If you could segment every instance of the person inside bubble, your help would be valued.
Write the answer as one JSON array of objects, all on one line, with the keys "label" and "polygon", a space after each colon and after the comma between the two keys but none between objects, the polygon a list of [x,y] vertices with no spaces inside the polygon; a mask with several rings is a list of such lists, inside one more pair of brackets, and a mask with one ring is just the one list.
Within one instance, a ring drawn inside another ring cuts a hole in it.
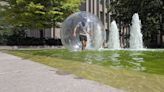
[{"label": "person inside bubble", "polygon": [[87,31],[87,24],[86,26],[84,22],[79,22],[74,29],[74,32],[73,30],[74,33],[73,34],[75,37],[78,31],[79,37],[79,39],[82,45],[82,50],[84,50],[86,48],[89,35],[89,33]]}]

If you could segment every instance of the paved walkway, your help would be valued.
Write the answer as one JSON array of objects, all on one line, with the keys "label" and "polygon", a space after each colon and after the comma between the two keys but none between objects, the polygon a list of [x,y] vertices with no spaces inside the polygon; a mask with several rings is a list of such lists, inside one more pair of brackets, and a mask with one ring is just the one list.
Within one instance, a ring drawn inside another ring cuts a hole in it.
[{"label": "paved walkway", "polygon": [[44,65],[28,60],[21,59],[21,58],[3,53],[0,52],[0,92],[121,92],[120,90],[107,86],[103,85],[93,81],[78,78],[75,76],[70,74],[66,75],[62,75],[62,73],[59,73],[58,70]]}]

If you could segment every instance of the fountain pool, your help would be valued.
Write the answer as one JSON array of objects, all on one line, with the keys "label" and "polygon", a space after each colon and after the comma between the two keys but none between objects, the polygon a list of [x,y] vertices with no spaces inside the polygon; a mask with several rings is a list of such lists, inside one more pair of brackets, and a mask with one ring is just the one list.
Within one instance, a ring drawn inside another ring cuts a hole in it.
[{"label": "fountain pool", "polygon": [[[57,50],[51,50],[45,51],[47,50],[39,51],[33,51],[33,54],[36,55],[46,55],[46,56],[62,58],[68,60],[74,60],[79,62],[83,62],[91,64],[99,64],[106,67],[111,67],[117,69],[124,69],[138,71],[143,72],[156,74],[160,74],[164,75],[164,67],[163,69],[164,63],[164,49],[158,49],[160,50],[154,49],[136,50],[128,50],[130,49],[124,50],[115,50],[103,49],[100,51],[83,51],[79,52],[71,51],[64,49],[61,49]],[[26,52],[28,52],[27,50]],[[30,54],[30,51],[29,52]]]}]

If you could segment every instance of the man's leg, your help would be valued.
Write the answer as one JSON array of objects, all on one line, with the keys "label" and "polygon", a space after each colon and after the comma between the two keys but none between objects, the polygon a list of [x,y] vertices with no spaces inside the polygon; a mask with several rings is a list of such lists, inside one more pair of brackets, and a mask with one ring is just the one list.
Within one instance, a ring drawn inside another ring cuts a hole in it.
[{"label": "man's leg", "polygon": [[85,42],[86,41],[82,40],[82,50],[86,49],[85,48]]}]

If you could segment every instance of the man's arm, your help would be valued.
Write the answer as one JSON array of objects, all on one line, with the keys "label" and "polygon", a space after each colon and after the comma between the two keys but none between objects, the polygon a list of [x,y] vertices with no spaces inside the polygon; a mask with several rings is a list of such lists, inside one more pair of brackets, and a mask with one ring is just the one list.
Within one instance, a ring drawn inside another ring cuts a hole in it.
[{"label": "man's arm", "polygon": [[76,36],[77,28],[81,26],[81,22],[79,22],[75,27],[73,32],[73,36]]}]

